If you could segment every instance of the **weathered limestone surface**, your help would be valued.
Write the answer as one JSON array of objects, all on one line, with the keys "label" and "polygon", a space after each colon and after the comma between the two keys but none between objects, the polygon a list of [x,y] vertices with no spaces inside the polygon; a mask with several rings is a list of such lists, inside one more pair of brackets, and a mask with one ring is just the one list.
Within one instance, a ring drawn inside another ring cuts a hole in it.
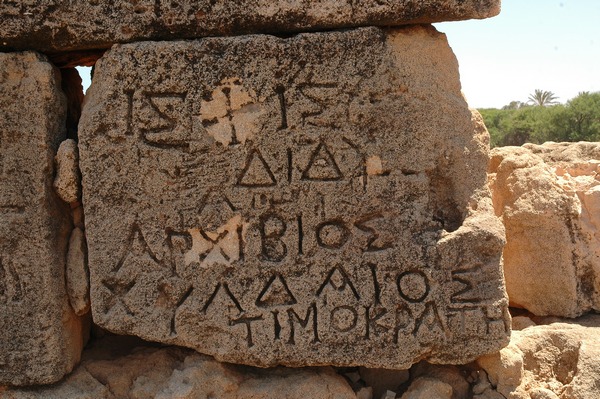
[{"label": "weathered limestone surface", "polygon": [[262,366],[337,364],[401,369],[424,357],[434,362],[464,362],[502,347],[508,342],[510,322],[499,262],[504,231],[491,206],[485,169],[488,160],[487,133],[478,115],[471,114],[460,92],[457,63],[443,35],[426,26],[389,31],[367,28],[342,32],[303,34],[287,39],[264,36],[207,39],[193,42],[149,43],[116,46],[99,61],[80,123],[80,154],[91,282],[92,309],[95,322],[111,331],[191,347],[222,360]]},{"label": "weathered limestone surface", "polygon": [[118,355],[123,349],[118,340],[104,339],[97,343],[97,347],[85,352],[81,365],[63,381],[54,386],[0,391],[0,399],[117,399],[121,398],[144,399],[148,398],[163,399],[203,399],[207,398],[230,399],[244,398],[263,399],[279,398],[292,399],[314,398],[319,399],[355,399],[356,395],[344,379],[329,367],[317,368],[288,369],[284,368],[264,370],[216,362],[215,360],[187,349],[173,347],[160,349],[140,346],[133,349],[130,353]]},{"label": "weathered limestone surface", "polygon": [[549,315],[574,317],[591,310],[600,310],[600,143],[548,143],[540,146],[528,144],[522,147],[506,147],[493,150],[489,171],[496,213],[501,217],[506,228],[507,244],[504,250],[504,267],[507,289],[512,306],[525,308],[537,315]]},{"label": "weathered limestone surface", "polygon": [[292,1],[274,0],[183,0],[179,1],[165,0],[70,1],[58,0],[38,0],[12,1],[0,2],[0,49],[36,49],[44,51],[63,51],[81,49],[108,48],[111,44],[143,40],[167,40],[238,34],[292,32],[335,29],[373,25],[385,26],[492,17],[500,12],[500,0],[368,0],[357,3],[352,0],[296,0]]},{"label": "weathered limestone surface", "polygon": [[69,241],[69,248],[67,253],[66,272],[66,282],[67,292],[71,306],[77,315],[81,316],[87,313],[90,309],[89,286],[89,271],[87,265],[87,249],[84,232],[79,227],[75,227],[72,232]]},{"label": "weathered limestone surface", "polygon": [[81,322],[70,307],[65,290],[65,257],[70,231],[69,209],[53,191],[54,156],[65,133],[64,126],[66,107],[65,99],[60,90],[59,74],[44,58],[33,53],[0,54],[0,384],[24,385],[55,382],[70,371],[78,360],[83,343]]},{"label": "weathered limestone surface", "polygon": [[496,354],[484,356],[477,361],[487,372],[492,388],[488,394],[474,397],[478,399],[493,398],[491,392],[495,391],[501,394],[498,398],[517,399],[551,399],[555,398],[568,399],[583,399],[600,397],[600,366],[598,362],[600,355],[600,315],[588,315],[574,321],[558,320],[540,320],[540,322],[551,324],[528,327],[521,331],[513,331],[510,345]]},{"label": "weathered limestone surface", "polygon": [[68,203],[77,202],[80,198],[80,183],[81,179],[78,167],[78,156],[77,143],[72,139],[67,139],[60,144],[55,160],[56,164],[56,176],[54,182],[55,189],[61,199]]}]

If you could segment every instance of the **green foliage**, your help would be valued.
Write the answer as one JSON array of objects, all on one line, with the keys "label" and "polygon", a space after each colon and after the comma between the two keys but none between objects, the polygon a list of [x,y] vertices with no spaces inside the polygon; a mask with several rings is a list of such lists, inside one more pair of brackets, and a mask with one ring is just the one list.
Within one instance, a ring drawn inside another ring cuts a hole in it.
[{"label": "green foliage", "polygon": [[479,110],[490,133],[492,147],[511,145],[521,145],[526,142],[541,143],[548,141],[600,141],[600,92],[596,93],[583,92],[563,105],[541,106],[532,106],[516,101],[512,102],[501,109],[483,109]]},{"label": "green foliage", "polygon": [[533,94],[530,95],[528,99],[531,104],[538,106],[546,106],[553,105],[558,103],[558,96],[557,98],[553,92],[536,89]]}]

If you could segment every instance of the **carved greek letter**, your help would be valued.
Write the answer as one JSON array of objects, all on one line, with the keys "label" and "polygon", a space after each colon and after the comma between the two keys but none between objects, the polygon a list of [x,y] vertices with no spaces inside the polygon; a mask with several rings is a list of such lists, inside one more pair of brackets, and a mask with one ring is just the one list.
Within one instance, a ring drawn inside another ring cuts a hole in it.
[{"label": "carved greek letter", "polygon": [[284,243],[282,239],[287,229],[287,225],[282,218],[275,214],[267,214],[260,218],[261,250],[262,257],[266,260],[274,262],[281,262],[286,257],[288,252],[286,244]]},{"label": "carved greek letter", "polygon": [[318,334],[317,308],[315,303],[312,303],[307,309],[305,317],[303,318],[300,317],[293,308],[288,309],[288,320],[290,331],[290,335],[288,340],[288,344],[295,345],[295,323],[298,323],[303,329],[307,327],[312,315],[313,324],[312,322],[313,338],[312,342],[315,343],[320,342]]}]

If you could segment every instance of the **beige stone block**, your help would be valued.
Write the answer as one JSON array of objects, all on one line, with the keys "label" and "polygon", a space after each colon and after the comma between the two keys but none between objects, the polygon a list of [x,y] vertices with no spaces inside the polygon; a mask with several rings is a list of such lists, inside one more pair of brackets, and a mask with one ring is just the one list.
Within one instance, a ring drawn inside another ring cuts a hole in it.
[{"label": "beige stone block", "polygon": [[24,385],[56,382],[69,372],[78,361],[83,344],[82,322],[70,308],[65,288],[65,260],[71,226],[69,207],[60,200],[53,190],[54,158],[59,145],[65,134],[66,101],[60,90],[60,74],[41,56],[29,53],[0,54],[0,384]]},{"label": "beige stone block", "polygon": [[504,147],[493,150],[489,170],[495,210],[506,226],[507,244],[504,249],[504,267],[507,289],[511,306],[524,308],[539,316],[550,316],[575,317],[591,310],[600,310],[600,191],[600,145],[596,143],[547,143],[543,145],[528,144],[522,147]]},{"label": "beige stone block", "polygon": [[599,373],[598,358],[600,354],[600,317],[596,315],[588,315],[575,320],[562,320],[554,318],[549,320],[539,319],[540,323],[550,322],[550,324],[533,326],[520,331],[514,331],[509,346],[498,353],[482,357],[477,361],[487,372],[494,392],[501,393],[502,397],[514,399],[549,399],[562,398],[583,399],[600,397],[598,378]]},{"label": "beige stone block", "polygon": [[[508,342],[510,322],[499,262],[504,230],[493,213],[487,185],[488,135],[479,117],[471,113],[460,92],[457,62],[443,35],[427,26],[386,31],[374,27],[327,33],[303,34],[284,39],[261,35],[182,42],[153,42],[116,46],[99,61],[80,122],[80,154],[94,321],[104,328],[158,342],[187,346],[222,360],[262,366],[357,365],[378,368],[406,369],[417,360],[460,363],[499,349]],[[375,156],[379,159],[375,168],[367,166]]]}]

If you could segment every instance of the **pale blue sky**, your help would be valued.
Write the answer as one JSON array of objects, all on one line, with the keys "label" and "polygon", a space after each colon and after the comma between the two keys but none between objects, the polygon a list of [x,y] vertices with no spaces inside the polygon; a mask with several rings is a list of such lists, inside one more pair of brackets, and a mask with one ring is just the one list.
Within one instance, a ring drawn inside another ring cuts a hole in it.
[{"label": "pale blue sky", "polygon": [[[435,24],[438,29],[447,34],[449,42],[459,61],[463,91],[470,105],[476,108],[494,107],[499,108],[513,100],[526,101],[530,93],[537,89],[547,90],[555,93],[563,103],[583,91],[600,91],[600,0],[503,0],[501,15],[490,19],[454,22]],[[89,77],[83,86],[89,85]]]},{"label": "pale blue sky", "polygon": [[435,24],[438,29],[447,34],[449,42],[459,61],[463,91],[470,105],[476,108],[492,107],[499,108],[513,100],[527,101],[528,95],[536,89],[552,91],[559,97],[559,101],[564,103],[582,91],[600,91],[600,0],[503,0],[501,15],[490,19]]}]

